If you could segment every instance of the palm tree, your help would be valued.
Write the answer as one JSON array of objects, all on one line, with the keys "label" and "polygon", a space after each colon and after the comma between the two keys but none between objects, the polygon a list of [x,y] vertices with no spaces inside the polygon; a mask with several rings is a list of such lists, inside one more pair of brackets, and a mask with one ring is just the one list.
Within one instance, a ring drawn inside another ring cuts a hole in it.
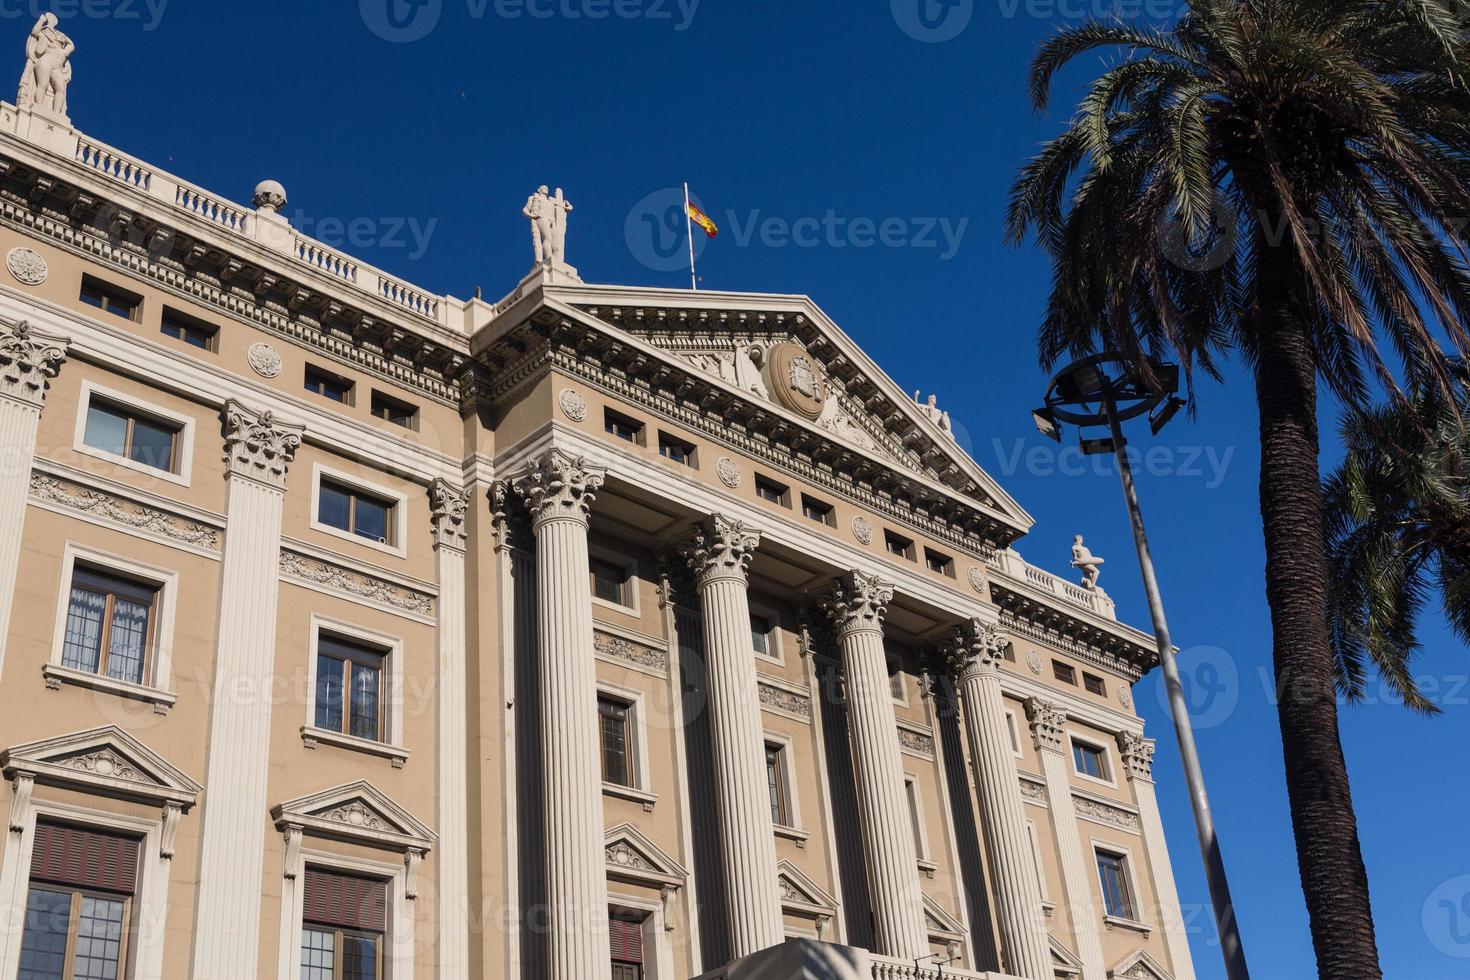
[{"label": "palm tree", "polygon": [[1364,699],[1370,664],[1411,709],[1435,715],[1440,709],[1420,691],[1409,669],[1419,645],[1416,626],[1423,606],[1436,594],[1452,630],[1470,644],[1470,396],[1462,387],[1448,400],[1436,389],[1421,393],[1413,402],[1348,412],[1341,427],[1347,457],[1324,486],[1331,574],[1329,617],[1339,690],[1352,702]]},{"label": "palm tree", "polygon": [[1321,977],[1342,980],[1381,978],[1366,875],[1340,736],[1327,608],[1329,590],[1317,419],[1319,384],[1350,406],[1365,402],[1374,379],[1394,388],[1393,361],[1449,390],[1449,369],[1442,344],[1464,352],[1470,305],[1462,215],[1470,215],[1470,95],[1461,72],[1469,54],[1459,0],[1188,0],[1183,16],[1169,30],[1091,21],[1068,27],[1043,44],[1033,64],[1029,90],[1036,109],[1046,108],[1054,75],[1079,55],[1105,48],[1114,61],[1094,79],[1069,127],[1024,168],[1013,191],[1007,226],[1015,243],[1033,233],[1053,260],[1054,280],[1038,343],[1043,364],[1099,349],[1179,358],[1192,393],[1198,370],[1215,377],[1222,352],[1237,349],[1252,372],[1258,405],[1262,464],[1259,491],[1267,560],[1265,573],[1285,770],[1300,873]]}]

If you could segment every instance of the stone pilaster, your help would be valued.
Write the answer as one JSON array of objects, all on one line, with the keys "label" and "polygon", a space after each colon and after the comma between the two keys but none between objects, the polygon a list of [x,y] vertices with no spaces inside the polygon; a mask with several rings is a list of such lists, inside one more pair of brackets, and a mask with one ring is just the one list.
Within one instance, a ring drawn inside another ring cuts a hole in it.
[{"label": "stone pilaster", "polygon": [[192,973],[193,980],[228,980],[257,974],[263,852],[268,812],[267,787],[271,681],[274,663],[281,525],[287,470],[302,439],[302,428],[278,424],[269,411],[257,413],[231,400],[223,411],[224,442],[228,484],[227,529],[220,582],[220,602],[204,806],[204,822]]},{"label": "stone pilaster", "polygon": [[437,980],[469,980],[469,878],[466,687],[466,516],[468,501],[464,491],[438,479],[429,488],[439,587],[437,634],[438,670],[438,854],[438,893]]},{"label": "stone pilaster", "polygon": [[1097,878],[1096,861],[1082,846],[1071,786],[1072,762],[1066,748],[1065,727],[1068,716],[1051,702],[1032,697],[1025,703],[1031,730],[1042,763],[1054,836],[1059,851],[1067,900],[1066,909],[1077,944],[1077,954],[1083,965],[1082,980],[1107,980],[1099,930],[1100,910],[1094,900],[1093,881]]},{"label": "stone pilaster", "polygon": [[894,587],[874,576],[855,571],[840,578],[822,602],[837,635],[845,678],[849,725],[859,801],[859,816],[874,923],[876,953],[907,959],[928,955],[928,944],[915,846],[905,818],[907,807],[902,764],[884,645],[883,623]]},{"label": "stone pilaster", "polygon": [[980,805],[980,817],[1006,973],[1029,980],[1051,980],[1053,970],[1038,871],[1033,860],[1005,715],[998,666],[1008,638],[996,625],[975,620],[959,628],[940,651],[954,675],[961,703]]},{"label": "stone pilaster", "polygon": [[758,687],[751,637],[747,570],[761,539],[759,533],[741,522],[716,515],[706,521],[682,551],[696,579],[701,602],[714,767],[732,956],[737,959],[785,941],[781,905],[777,882],[777,862],[766,775],[764,742]]},{"label": "stone pilaster", "polygon": [[547,913],[548,980],[606,980],[610,975],[604,840],[588,541],[590,503],[605,479],[603,472],[588,467],[584,460],[553,450],[531,464],[514,485],[532,514],[537,560],[537,613],[543,753]]},{"label": "stone pilaster", "polygon": [[1140,825],[1158,904],[1159,925],[1163,932],[1170,959],[1170,969],[1176,980],[1195,980],[1191,953],[1157,800],[1152,773],[1156,742],[1133,732],[1120,732],[1116,736],[1124,771],[1133,789],[1140,818]]}]

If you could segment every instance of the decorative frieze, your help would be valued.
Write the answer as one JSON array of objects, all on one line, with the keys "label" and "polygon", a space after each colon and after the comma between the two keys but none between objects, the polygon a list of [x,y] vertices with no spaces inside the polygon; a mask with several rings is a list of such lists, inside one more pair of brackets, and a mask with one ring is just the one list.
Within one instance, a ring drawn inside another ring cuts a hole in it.
[{"label": "decorative frieze", "polygon": [[1111,826],[1117,827],[1135,834],[1141,832],[1138,814],[1089,796],[1074,793],[1073,798],[1074,809],[1078,816]]},{"label": "decorative frieze", "polygon": [[468,505],[467,493],[443,480],[435,480],[430,486],[431,520],[436,546],[464,550],[467,536],[465,527]]},{"label": "decorative frieze", "polygon": [[559,450],[551,450],[541,458],[530,463],[514,485],[515,490],[526,502],[536,527],[555,520],[574,520],[586,525],[590,516],[590,506],[605,479],[605,471],[589,466],[583,457],[573,456]]},{"label": "decorative frieze", "polygon": [[935,754],[935,743],[932,735],[917,731],[900,725],[897,729],[897,736],[901,748],[928,757],[933,758]]},{"label": "decorative frieze", "polygon": [[282,549],[280,559],[280,573],[282,577],[308,583],[341,593],[348,597],[364,600],[417,616],[430,617],[434,612],[434,597],[427,593],[327,562],[321,559],[287,549]]},{"label": "decorative frieze", "polygon": [[287,471],[302,440],[303,427],[279,424],[271,411],[254,412],[235,400],[229,400],[223,410],[225,458],[229,476],[248,478],[284,492]]},{"label": "decorative frieze", "polygon": [[597,654],[665,674],[668,668],[668,657],[666,651],[597,630],[594,634],[594,648]]},{"label": "decorative frieze", "polygon": [[66,357],[68,339],[49,335],[36,330],[26,321],[12,323],[0,321],[0,394],[6,395],[39,410],[44,404],[51,380],[57,376]]},{"label": "decorative frieze", "polygon": [[835,580],[830,589],[821,599],[821,606],[830,619],[839,637],[859,631],[881,632],[889,602],[893,600],[894,586],[876,576],[854,570]]},{"label": "decorative frieze", "polygon": [[131,528],[159,535],[183,543],[217,552],[221,547],[222,529],[111,493],[38,471],[33,471],[30,482],[30,496],[35,500],[107,520]]},{"label": "decorative frieze", "polygon": [[811,705],[810,698],[770,684],[761,683],[758,687],[759,698],[763,706],[805,718],[811,718]]},{"label": "decorative frieze", "polygon": [[1019,784],[1021,795],[1024,799],[1045,805],[1047,801],[1046,787],[1044,782],[1035,780],[1023,775],[1019,779]]},{"label": "decorative frieze", "polygon": [[742,584],[748,580],[748,570],[760,543],[761,533],[744,522],[716,514],[701,523],[690,541],[681,546],[680,552],[686,560],[700,585],[722,578],[738,579]]}]

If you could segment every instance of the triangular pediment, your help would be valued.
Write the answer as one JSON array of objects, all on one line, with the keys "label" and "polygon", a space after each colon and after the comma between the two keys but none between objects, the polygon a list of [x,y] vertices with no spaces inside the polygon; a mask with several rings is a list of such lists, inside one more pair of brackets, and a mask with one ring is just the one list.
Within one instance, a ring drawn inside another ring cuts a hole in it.
[{"label": "triangular pediment", "polygon": [[660,847],[630,823],[624,823],[605,832],[605,859],[609,876],[615,879],[654,886],[682,887],[689,873]]},{"label": "triangular pediment", "polygon": [[819,885],[788,860],[782,860],[778,866],[778,886],[783,904],[791,911],[799,913],[819,911],[825,913],[834,913],[836,908],[836,900]]},{"label": "triangular pediment", "polygon": [[436,836],[429,827],[368,782],[359,781],[282,804],[272,810],[272,817],[280,828],[298,828],[309,834],[404,850],[427,851],[432,845]]},{"label": "triangular pediment", "polygon": [[931,937],[939,936],[948,939],[962,938],[966,931],[961,922],[936,902],[932,896],[924,894],[924,911],[926,928]]},{"label": "triangular pediment", "polygon": [[1080,958],[1068,950],[1055,936],[1049,937],[1053,969],[1056,975],[1062,977],[1073,977],[1080,976],[1083,968]]},{"label": "triangular pediment", "polygon": [[1108,976],[1114,980],[1172,980],[1171,976],[1145,949],[1141,948],[1121,961],[1110,970]]},{"label": "triangular pediment", "polygon": [[0,767],[8,779],[25,774],[41,784],[67,787],[93,794],[175,805],[186,810],[193,806],[203,787],[127,732],[113,725],[11,747],[0,755]]}]

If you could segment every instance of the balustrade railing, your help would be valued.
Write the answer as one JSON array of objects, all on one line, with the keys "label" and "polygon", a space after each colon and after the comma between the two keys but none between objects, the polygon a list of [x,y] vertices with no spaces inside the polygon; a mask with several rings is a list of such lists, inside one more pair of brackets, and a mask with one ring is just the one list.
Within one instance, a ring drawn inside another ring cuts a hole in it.
[{"label": "balustrade railing", "polygon": [[1026,562],[1016,550],[1008,549],[993,551],[986,555],[986,565],[994,572],[1060,598],[1072,604],[1085,608],[1112,619],[1117,618],[1113,600],[1100,590],[1089,590]]}]

